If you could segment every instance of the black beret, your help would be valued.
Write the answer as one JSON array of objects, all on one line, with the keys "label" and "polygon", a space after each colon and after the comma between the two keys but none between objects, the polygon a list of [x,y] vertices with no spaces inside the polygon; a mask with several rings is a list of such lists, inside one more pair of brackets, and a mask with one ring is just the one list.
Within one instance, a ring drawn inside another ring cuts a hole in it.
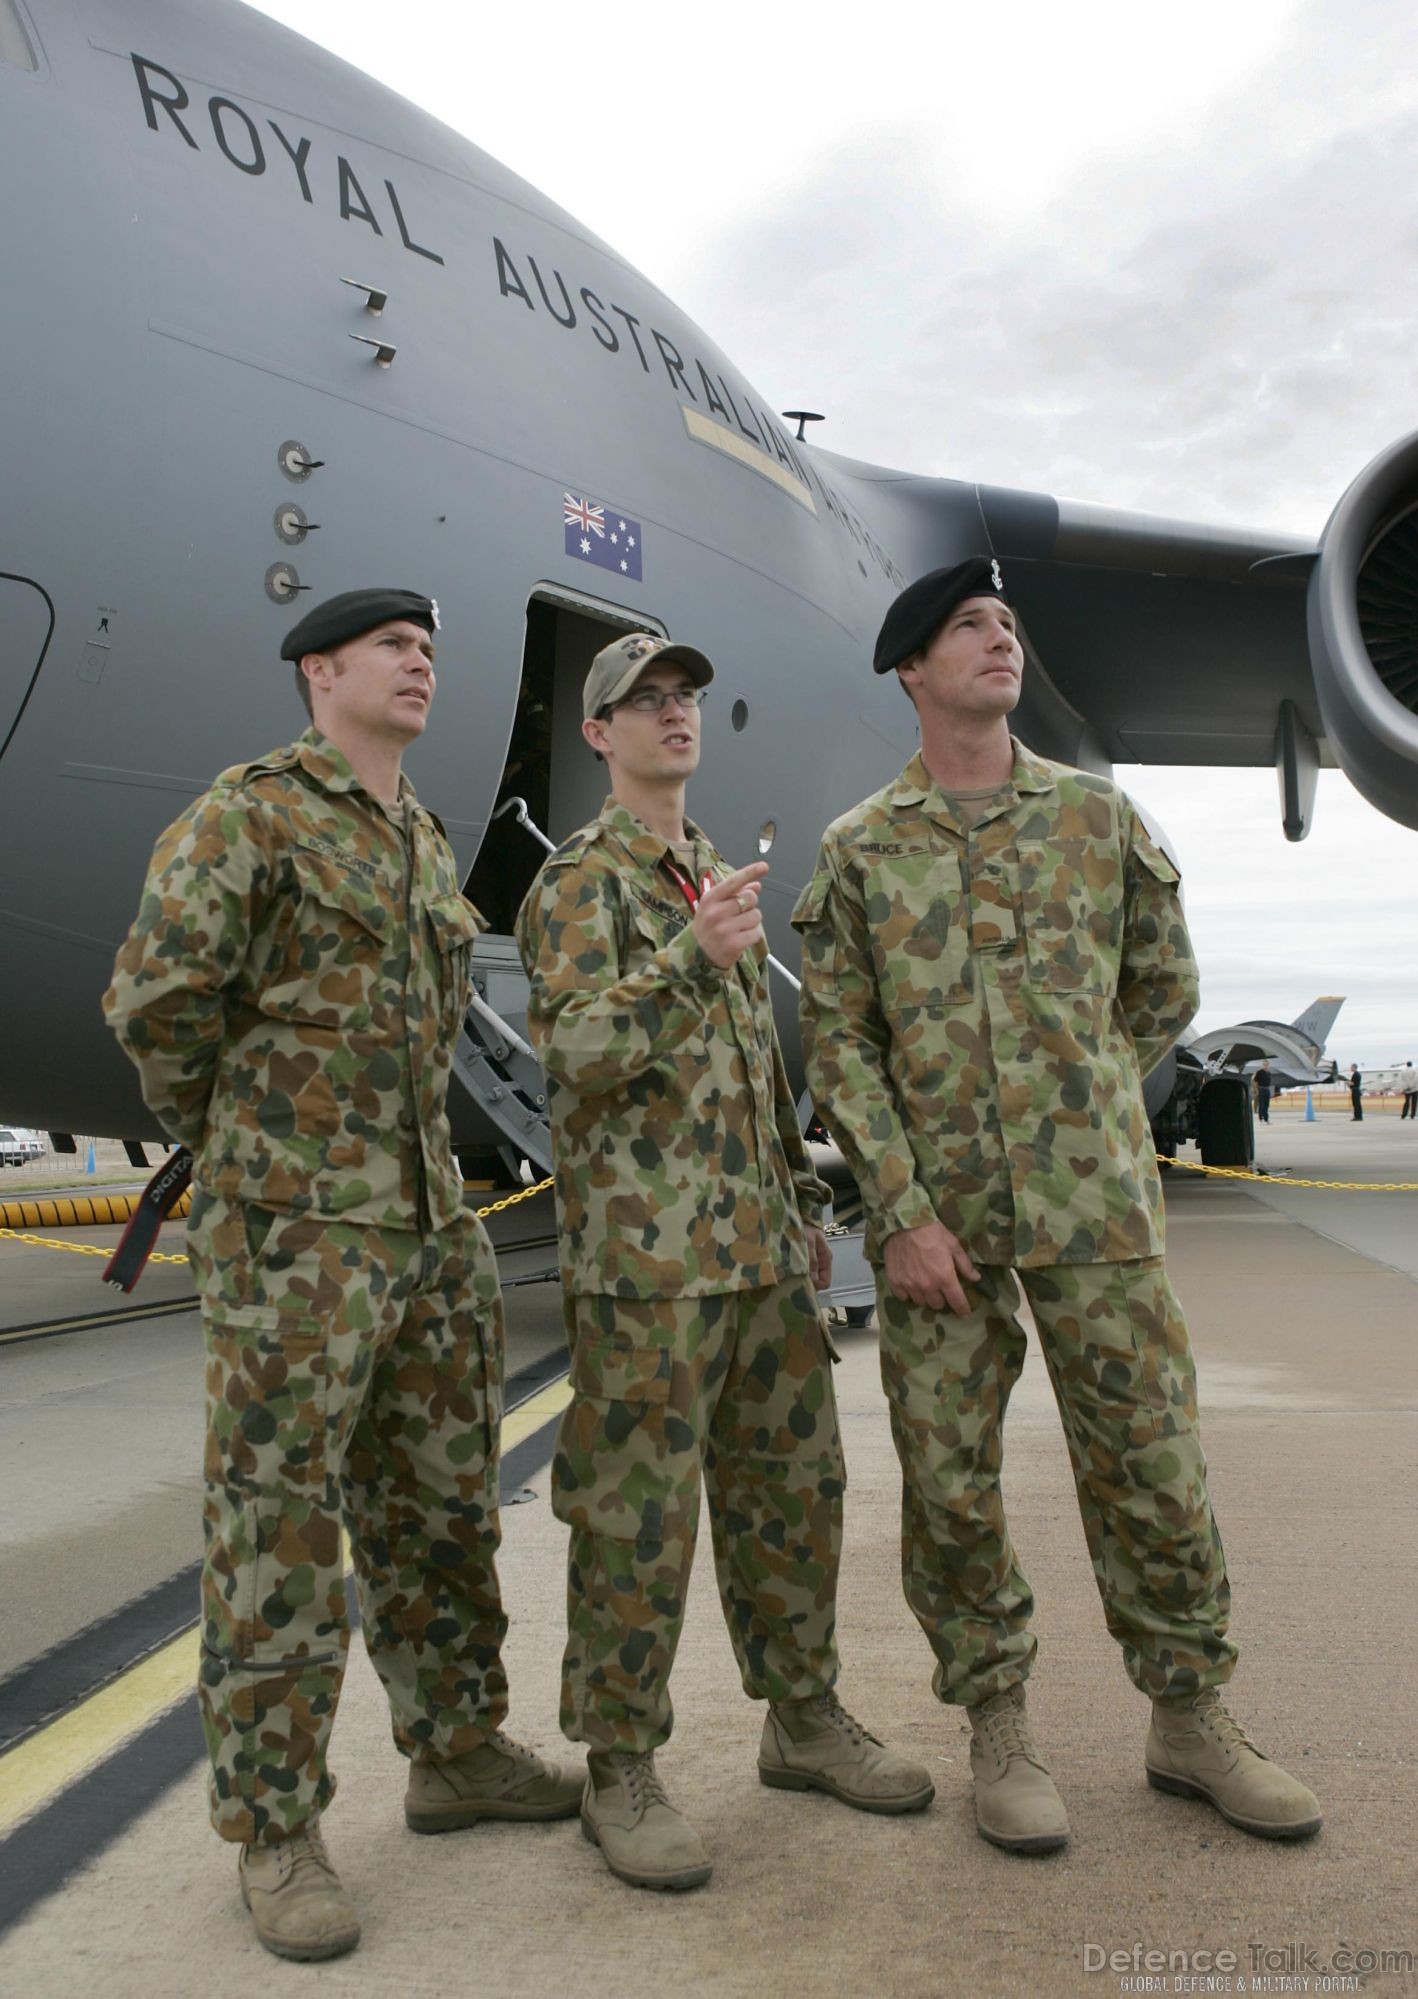
[{"label": "black beret", "polygon": [[908,586],[889,607],[877,638],[873,663],[876,674],[889,672],[925,648],[958,604],[971,596],[992,596],[1005,603],[1009,602],[997,560],[979,555],[925,575]]},{"label": "black beret", "polygon": [[327,652],[388,621],[407,620],[423,626],[431,634],[440,627],[437,601],[409,591],[385,588],[348,591],[312,607],[287,635],[279,653],[284,661],[299,662],[306,654]]}]

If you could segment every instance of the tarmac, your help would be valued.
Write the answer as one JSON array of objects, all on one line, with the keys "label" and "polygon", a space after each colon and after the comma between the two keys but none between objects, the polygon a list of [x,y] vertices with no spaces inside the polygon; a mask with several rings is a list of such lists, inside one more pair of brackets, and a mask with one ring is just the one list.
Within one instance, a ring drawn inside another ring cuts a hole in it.
[{"label": "tarmac", "polygon": [[[1192,1325],[1214,1504],[1225,1539],[1242,1657],[1230,1701],[1261,1747],[1310,1782],[1327,1812],[1321,1835],[1296,1847],[1248,1839],[1204,1806],[1151,1792],[1141,1770],[1147,1713],[1103,1627],[1046,1372],[1033,1350],[1008,1418],[1005,1481],[1012,1530],[1039,1600],[1031,1713],[1073,1821],[1068,1850],[1031,1861],[998,1853],[975,1835],[962,1718],[932,1697],[929,1651],[902,1604],[898,1572],[898,1481],[870,1331],[841,1332],[837,1390],[848,1456],[847,1538],[839,1606],[843,1702],[871,1729],[931,1767],[938,1793],[930,1811],[894,1821],[759,1785],[754,1762],[761,1716],[741,1692],[719,1614],[706,1535],[675,1675],[676,1731],[658,1760],[672,1797],[698,1823],[716,1866],[710,1885],[684,1897],[653,1896],[615,1882],[576,1826],[494,1827],[422,1840],[402,1826],[403,1765],[390,1747],[381,1691],[356,1644],[334,1740],[340,1795],[325,1821],[331,1851],[361,1909],[365,1938],[354,1956],[318,1967],[289,1966],[259,1950],[237,1895],[234,1856],[209,1834],[190,1695],[15,1826],[0,1849],[0,1871],[30,1882],[0,1947],[0,1990],[41,1999],[101,1989],[107,1999],[474,1992],[498,1999],[598,1993],[812,1999],[1207,1991],[1417,1990],[1417,1598],[1413,1526],[1418,1246],[1415,1195],[1301,1189],[1285,1179],[1418,1180],[1418,1132],[1391,1120],[1302,1122],[1290,1111],[1260,1133],[1264,1184],[1168,1174],[1169,1262]],[[11,1394],[0,1432],[0,1534],[7,1583],[28,1576],[19,1616],[5,1615],[6,1661],[19,1670],[161,1570],[195,1521],[195,1424],[201,1352],[176,1319],[0,1347]],[[575,1756],[556,1731],[565,1536],[546,1503],[546,1427],[515,1448],[534,1501],[505,1509],[501,1579],[510,1612],[511,1730],[546,1753]],[[0,1317],[13,1326],[41,1316],[13,1299],[39,1281],[40,1250],[0,1242]],[[548,1286],[508,1294],[518,1354],[549,1353]],[[178,1746],[172,1781],[154,1783],[133,1748],[151,1742],[154,1768]],[[110,1485],[124,1526],[116,1539],[101,1530]],[[107,1544],[108,1562],[83,1559],[86,1534]]]}]

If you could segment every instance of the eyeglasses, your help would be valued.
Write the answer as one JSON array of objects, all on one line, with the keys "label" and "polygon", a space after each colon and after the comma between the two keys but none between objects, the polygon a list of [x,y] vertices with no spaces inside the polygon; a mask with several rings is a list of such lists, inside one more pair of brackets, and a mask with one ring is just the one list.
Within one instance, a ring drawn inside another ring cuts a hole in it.
[{"label": "eyeglasses", "polygon": [[708,692],[707,687],[686,686],[674,689],[652,688],[638,688],[622,701],[611,705],[602,712],[606,715],[613,713],[616,708],[627,707],[641,714],[658,714],[671,702],[684,709],[702,707]]}]

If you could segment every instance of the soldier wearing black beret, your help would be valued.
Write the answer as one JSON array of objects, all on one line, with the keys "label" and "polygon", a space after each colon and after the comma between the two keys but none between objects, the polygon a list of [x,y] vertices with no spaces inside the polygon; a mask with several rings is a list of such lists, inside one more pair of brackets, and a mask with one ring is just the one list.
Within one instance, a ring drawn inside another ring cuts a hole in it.
[{"label": "soldier wearing black beret", "polygon": [[495,1565],[503,1330],[495,1257],[480,1220],[467,1210],[444,1104],[481,920],[460,892],[458,867],[441,829],[402,775],[402,754],[425,730],[434,692],[435,602],[411,591],[366,588],[318,604],[289,632],[280,654],[294,665],[312,726],[292,744],[222,773],[161,837],[104,1005],[160,1125],[193,1155],[189,1251],[207,1337],[207,1420],[199,1698],[210,1762],[209,1811],[216,1832],[240,1849],[240,1884],[262,1945],[289,1959],[332,1958],[358,1941],[359,1918],[324,1848],[320,1821],[335,1789],[327,1752],[349,1641],[340,1529],[348,1528],[366,1647],[388,1694],[395,1746],[408,1761],[405,1822],[429,1834],[491,1818],[547,1820],[576,1813],[583,1783],[505,1737],[504,1619]]},{"label": "soldier wearing black beret", "polygon": [[1106,1619],[1132,1681],[1153,1705],[1143,1764],[1154,1789],[1211,1803],[1229,1822],[1261,1838],[1302,1839],[1322,1823],[1315,1794],[1255,1749],[1221,1699],[1238,1654],[1228,1631],[1230,1586],[1209,1503],[1186,1321],[1166,1273],[1162,1191],[1141,1082],[1193,1017],[1199,990],[1176,869],[1112,779],[1039,757],[1011,734],[1026,657],[998,561],[983,554],[919,578],[888,607],[874,653],[875,671],[897,673],[917,712],[921,748],[898,777],[832,823],[792,920],[803,936],[802,1041],[808,1086],[860,1189],[877,1283],[879,1348],[903,1482],[902,1580],[935,1659],[934,1692],[969,1716],[977,1827],[987,1841],[1022,1855],[1057,1849],[1071,1836],[1066,1810],[1033,1735],[1024,1688],[1034,1663],[1033,1597],[1009,1534],[1000,1484],[1005,1408],[1027,1351],[1017,1293],[1027,1298],[1066,1431],[1085,1533]]},{"label": "soldier wearing black beret", "polygon": [[297,689],[309,713],[311,709],[308,681],[302,662],[309,655],[327,655],[385,623],[405,621],[421,626],[431,637],[440,627],[437,600],[408,591],[386,588],[373,588],[343,592],[311,608],[288,633],[281,646],[280,659],[294,663]]},{"label": "soldier wearing black beret", "polygon": [[1008,606],[1011,601],[1006,593],[999,562],[991,557],[972,557],[955,565],[930,572],[909,585],[889,606],[876,643],[873,661],[875,673],[885,674],[928,648],[933,637],[960,603],[972,597],[991,597]]}]

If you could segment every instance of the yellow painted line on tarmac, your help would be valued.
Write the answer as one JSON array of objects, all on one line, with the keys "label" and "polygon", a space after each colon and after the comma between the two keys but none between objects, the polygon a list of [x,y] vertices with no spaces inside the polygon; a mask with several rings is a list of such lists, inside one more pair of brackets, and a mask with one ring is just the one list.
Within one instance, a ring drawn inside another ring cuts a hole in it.
[{"label": "yellow painted line on tarmac", "polygon": [[572,1392],[568,1376],[561,1376],[547,1385],[504,1417],[501,1432],[501,1448],[504,1455],[559,1415],[571,1401]]},{"label": "yellow painted line on tarmac", "polygon": [[176,1638],[0,1758],[0,1836],[109,1755],[196,1686],[199,1636],[195,1627]]}]

